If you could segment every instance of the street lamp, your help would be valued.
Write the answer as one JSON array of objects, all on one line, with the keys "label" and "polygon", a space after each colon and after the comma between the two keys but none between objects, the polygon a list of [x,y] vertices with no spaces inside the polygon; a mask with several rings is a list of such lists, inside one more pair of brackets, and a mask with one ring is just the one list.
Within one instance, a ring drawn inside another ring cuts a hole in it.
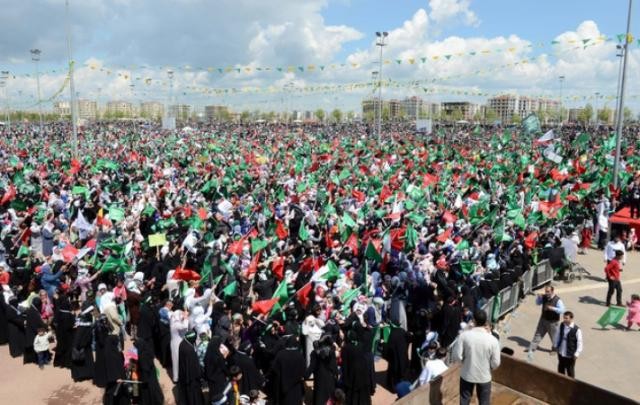
[{"label": "street lamp", "polygon": [[560,126],[562,126],[564,118],[564,115],[562,110],[563,104],[563,83],[565,79],[565,75],[561,75],[560,77],[559,75],[560,89],[560,103],[559,107],[560,115]]},{"label": "street lamp", "polygon": [[76,94],[74,80],[74,62],[72,56],[71,37],[71,33],[69,11],[69,0],[65,0],[66,31],[67,37],[67,45],[69,69],[69,84],[72,127],[72,135],[73,155],[77,157],[78,149],[77,131],[78,111],[77,112]]},{"label": "street lamp", "polygon": [[[167,72],[169,79],[170,86],[169,99],[169,104],[167,112],[167,117],[170,118],[174,117],[174,116],[171,103],[173,102],[173,85],[174,71],[172,70],[168,70]],[[175,108],[177,107],[172,107]]]},{"label": "street lamp", "polygon": [[10,111],[9,98],[8,91],[7,86],[8,88],[9,71],[0,71],[0,87],[4,87],[4,94],[6,105],[6,119],[9,130],[11,126]]},{"label": "street lamp", "polygon": [[32,56],[32,59],[35,63],[36,69],[37,91],[37,95],[39,115],[40,132],[41,136],[44,132],[43,125],[43,120],[41,100],[40,82],[39,69],[39,65],[41,50],[37,49],[31,49],[30,52]]},{"label": "street lamp", "polygon": [[623,47],[623,62],[618,99],[618,110],[616,130],[616,148],[614,164],[613,183],[615,189],[618,189],[618,179],[620,159],[621,142],[623,121],[624,97],[626,76],[628,57],[628,47],[631,37],[630,30],[632,6],[632,0],[629,0],[627,22],[627,27],[625,39]]},{"label": "street lamp", "polygon": [[381,136],[381,131],[382,109],[382,76],[383,54],[383,49],[386,45],[385,40],[388,36],[388,32],[376,32],[376,37],[378,38],[375,45],[380,47],[379,71],[378,76],[378,98],[379,110],[377,124],[377,134],[379,139]]},{"label": "street lamp", "polygon": [[596,130],[599,126],[598,107],[598,101],[600,94],[599,92],[595,92],[595,103],[594,101],[595,107],[595,119],[594,121],[596,126]]}]

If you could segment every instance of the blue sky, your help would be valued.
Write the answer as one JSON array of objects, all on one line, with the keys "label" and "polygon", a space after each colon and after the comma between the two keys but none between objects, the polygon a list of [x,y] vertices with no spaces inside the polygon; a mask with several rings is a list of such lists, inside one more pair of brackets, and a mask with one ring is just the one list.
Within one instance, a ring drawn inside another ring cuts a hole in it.
[{"label": "blue sky", "polygon": [[[334,86],[369,82],[378,56],[374,43],[375,30],[390,31],[389,46],[385,48],[385,79],[401,82],[397,89],[385,89],[386,97],[423,96],[427,87],[432,101],[467,98],[480,103],[487,97],[466,95],[512,93],[558,97],[558,75],[566,76],[564,91],[567,105],[590,103],[595,91],[607,96],[601,102],[613,104],[618,74],[614,42],[602,42],[581,50],[566,44],[624,32],[627,8],[626,0],[535,0],[218,0],[70,0],[74,57],[77,61],[76,86],[82,97],[108,99],[121,98],[133,100],[149,99],[166,100],[168,92],[167,66],[174,66],[176,94],[195,105],[230,103],[237,108],[267,108],[277,104],[274,100],[293,99],[303,108],[330,108],[337,103],[341,108],[358,110],[359,101],[370,93],[370,89],[335,90]],[[9,96],[28,105],[33,101],[35,85],[28,50],[36,47],[43,50],[41,66],[43,97],[66,98],[66,92],[56,93],[64,83],[64,68],[67,62],[64,0],[0,1],[0,67],[19,75],[9,83]],[[629,102],[633,105],[640,101],[640,48],[635,43],[630,54]],[[318,72],[256,71],[254,67],[346,64],[354,68]],[[407,60],[433,54],[460,54],[449,61],[436,60],[408,65]],[[514,52],[468,57],[472,51],[515,48]],[[260,91],[220,96],[210,91],[255,88]],[[241,74],[217,74],[215,67],[239,67]],[[304,93],[301,89],[323,85],[334,89],[321,92]],[[184,65],[212,67],[214,72],[182,70]],[[533,49],[527,46],[543,42],[548,46]],[[295,89],[283,95],[282,89],[287,85]],[[640,28],[638,6],[633,15]],[[131,77],[137,78],[135,89],[130,89]],[[406,61],[401,66],[392,63],[399,58]],[[552,39],[564,45],[551,46]],[[143,79],[152,79],[148,86]],[[153,66],[143,70],[140,65]]]},{"label": "blue sky", "polygon": [[[515,34],[534,42],[547,41],[552,39],[559,33],[572,30],[585,20],[594,20],[602,32],[610,35],[625,32],[628,3],[623,0],[504,0],[472,0],[471,7],[480,20],[479,26],[466,26],[455,21],[443,28],[439,37],[454,35],[465,37],[481,36],[492,37]],[[414,14],[416,10],[427,6],[427,0],[331,0],[328,7],[321,12],[328,24],[347,24],[354,27],[368,36],[359,41],[350,42],[341,53],[344,57],[359,48],[367,47],[375,32],[381,30],[389,30],[400,25]],[[636,27],[640,26],[640,9],[636,8],[632,16],[636,18]]]}]

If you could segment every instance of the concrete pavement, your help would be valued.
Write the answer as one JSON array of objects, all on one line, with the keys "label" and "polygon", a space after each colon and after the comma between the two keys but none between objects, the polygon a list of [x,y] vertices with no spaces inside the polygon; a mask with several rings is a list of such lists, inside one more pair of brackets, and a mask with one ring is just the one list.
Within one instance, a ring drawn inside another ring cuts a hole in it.
[{"label": "concrete pavement", "polygon": [[[596,324],[597,319],[607,310],[605,304],[607,284],[604,278],[604,263],[601,251],[591,250],[585,255],[579,257],[579,261],[592,275],[572,283],[554,282],[556,291],[563,301],[567,309],[575,313],[575,322],[583,331],[584,349],[576,364],[576,378],[633,399],[640,399],[640,386],[637,382],[637,374],[640,369],[639,363],[638,344],[640,340],[640,332],[637,326],[631,331],[626,331],[626,316],[617,327],[610,326],[605,329]],[[533,336],[540,313],[540,307],[536,306],[534,296],[528,296],[505,322],[503,326],[502,345],[515,349],[515,357],[528,360],[526,349]],[[622,274],[623,304],[628,301],[632,293],[640,293],[640,252],[627,252],[627,263]],[[551,344],[549,338],[545,337],[539,348],[529,360],[536,365],[553,370],[557,369],[557,356],[550,354]]]}]

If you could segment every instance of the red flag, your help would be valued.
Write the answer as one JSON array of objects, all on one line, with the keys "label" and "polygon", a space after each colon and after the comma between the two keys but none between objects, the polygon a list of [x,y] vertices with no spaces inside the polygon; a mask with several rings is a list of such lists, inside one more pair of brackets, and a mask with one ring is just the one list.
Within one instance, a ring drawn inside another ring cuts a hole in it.
[{"label": "red flag", "polygon": [[538,235],[538,233],[534,231],[529,234],[525,239],[524,244],[526,248],[530,250],[534,248],[535,248]]},{"label": "red flag", "polygon": [[16,190],[14,186],[10,185],[8,189],[5,192],[0,203],[0,205],[3,205],[9,202],[15,198],[16,194]]},{"label": "red flag", "polygon": [[73,246],[74,245],[68,244],[62,249],[61,254],[65,262],[69,263],[73,261],[77,254],[80,251]]},{"label": "red flag", "polygon": [[178,267],[174,272],[172,279],[176,280],[189,281],[196,280],[196,281],[201,279],[201,275],[196,272],[195,271]]},{"label": "red flag", "polygon": [[345,246],[349,247],[353,252],[353,253],[356,257],[358,254],[358,239],[355,233],[352,233],[350,237],[346,240]]},{"label": "red flag", "polygon": [[288,236],[288,232],[283,223],[281,220],[277,219],[276,222],[276,230],[275,230],[277,237],[281,240],[285,240]]},{"label": "red flag", "polygon": [[553,168],[550,173],[551,176],[553,180],[560,182],[564,181],[567,177],[568,179],[568,175],[564,174],[566,175],[561,174],[556,168]]},{"label": "red flag", "polygon": [[258,236],[258,232],[257,229],[253,228],[252,228],[250,232],[248,233],[247,237],[252,238],[256,238]]},{"label": "red flag", "polygon": [[437,183],[439,179],[438,178],[437,176],[436,176],[428,173],[423,176],[423,187],[426,187],[432,184]]},{"label": "red flag", "polygon": [[190,218],[192,214],[192,209],[190,205],[187,205],[183,207],[184,214],[186,218]]},{"label": "red flag", "polygon": [[257,272],[258,265],[262,252],[263,251],[258,251],[253,257],[251,261],[247,270],[247,276],[248,276]]},{"label": "red flag", "polygon": [[446,231],[441,234],[436,238],[437,240],[438,241],[442,243],[446,242],[449,237],[451,236],[452,230],[451,228],[448,228]]},{"label": "red flag", "polygon": [[299,271],[302,273],[312,271],[310,270],[317,271],[323,264],[322,259],[318,257],[314,258],[315,257],[310,257],[303,260],[303,261],[300,266]]},{"label": "red flag", "polygon": [[390,231],[391,243],[392,250],[393,249],[401,251],[404,249],[404,238],[406,230],[407,229],[405,227],[401,228],[397,228]]},{"label": "red flag", "polygon": [[274,299],[263,300],[254,302],[252,305],[252,311],[258,313],[262,314],[266,314],[270,312],[274,305],[278,302],[278,298],[272,298]]},{"label": "red flag", "polygon": [[283,256],[281,256],[277,258],[272,262],[272,272],[276,277],[279,281],[282,280],[284,275],[285,259]]},{"label": "red flag", "polygon": [[383,185],[382,189],[379,196],[379,201],[380,203],[384,203],[387,199],[393,195],[390,189],[387,185]]},{"label": "red flag", "polygon": [[243,246],[245,241],[244,237],[230,244],[226,252],[237,255],[241,255],[243,250]]},{"label": "red flag", "polygon": [[94,238],[90,240],[85,244],[84,248],[86,248],[90,249],[95,250],[97,245],[97,240]]},{"label": "red flag", "polygon": [[446,209],[442,217],[446,224],[447,223],[452,223],[456,222],[457,218],[454,214],[447,210]]},{"label": "red flag", "polygon": [[353,198],[354,198],[360,203],[365,201],[366,197],[365,193],[361,191],[357,190],[353,190],[352,193]]},{"label": "red flag", "polygon": [[198,215],[201,220],[206,220],[208,214],[207,210],[203,207],[200,207],[198,210]]},{"label": "red flag", "polygon": [[306,309],[310,301],[310,294],[312,290],[312,284],[313,283],[309,282],[303,286],[300,290],[296,292],[296,297],[302,306],[302,307]]}]

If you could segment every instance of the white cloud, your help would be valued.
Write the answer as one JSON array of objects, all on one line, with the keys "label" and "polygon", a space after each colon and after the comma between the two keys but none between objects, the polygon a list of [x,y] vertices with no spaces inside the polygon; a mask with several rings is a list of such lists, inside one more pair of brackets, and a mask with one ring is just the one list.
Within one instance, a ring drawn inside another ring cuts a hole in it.
[{"label": "white cloud", "polygon": [[429,0],[430,13],[429,14],[433,21],[439,24],[441,24],[449,20],[460,17],[466,25],[475,26],[479,25],[480,21],[475,13],[470,8],[470,0]]}]

